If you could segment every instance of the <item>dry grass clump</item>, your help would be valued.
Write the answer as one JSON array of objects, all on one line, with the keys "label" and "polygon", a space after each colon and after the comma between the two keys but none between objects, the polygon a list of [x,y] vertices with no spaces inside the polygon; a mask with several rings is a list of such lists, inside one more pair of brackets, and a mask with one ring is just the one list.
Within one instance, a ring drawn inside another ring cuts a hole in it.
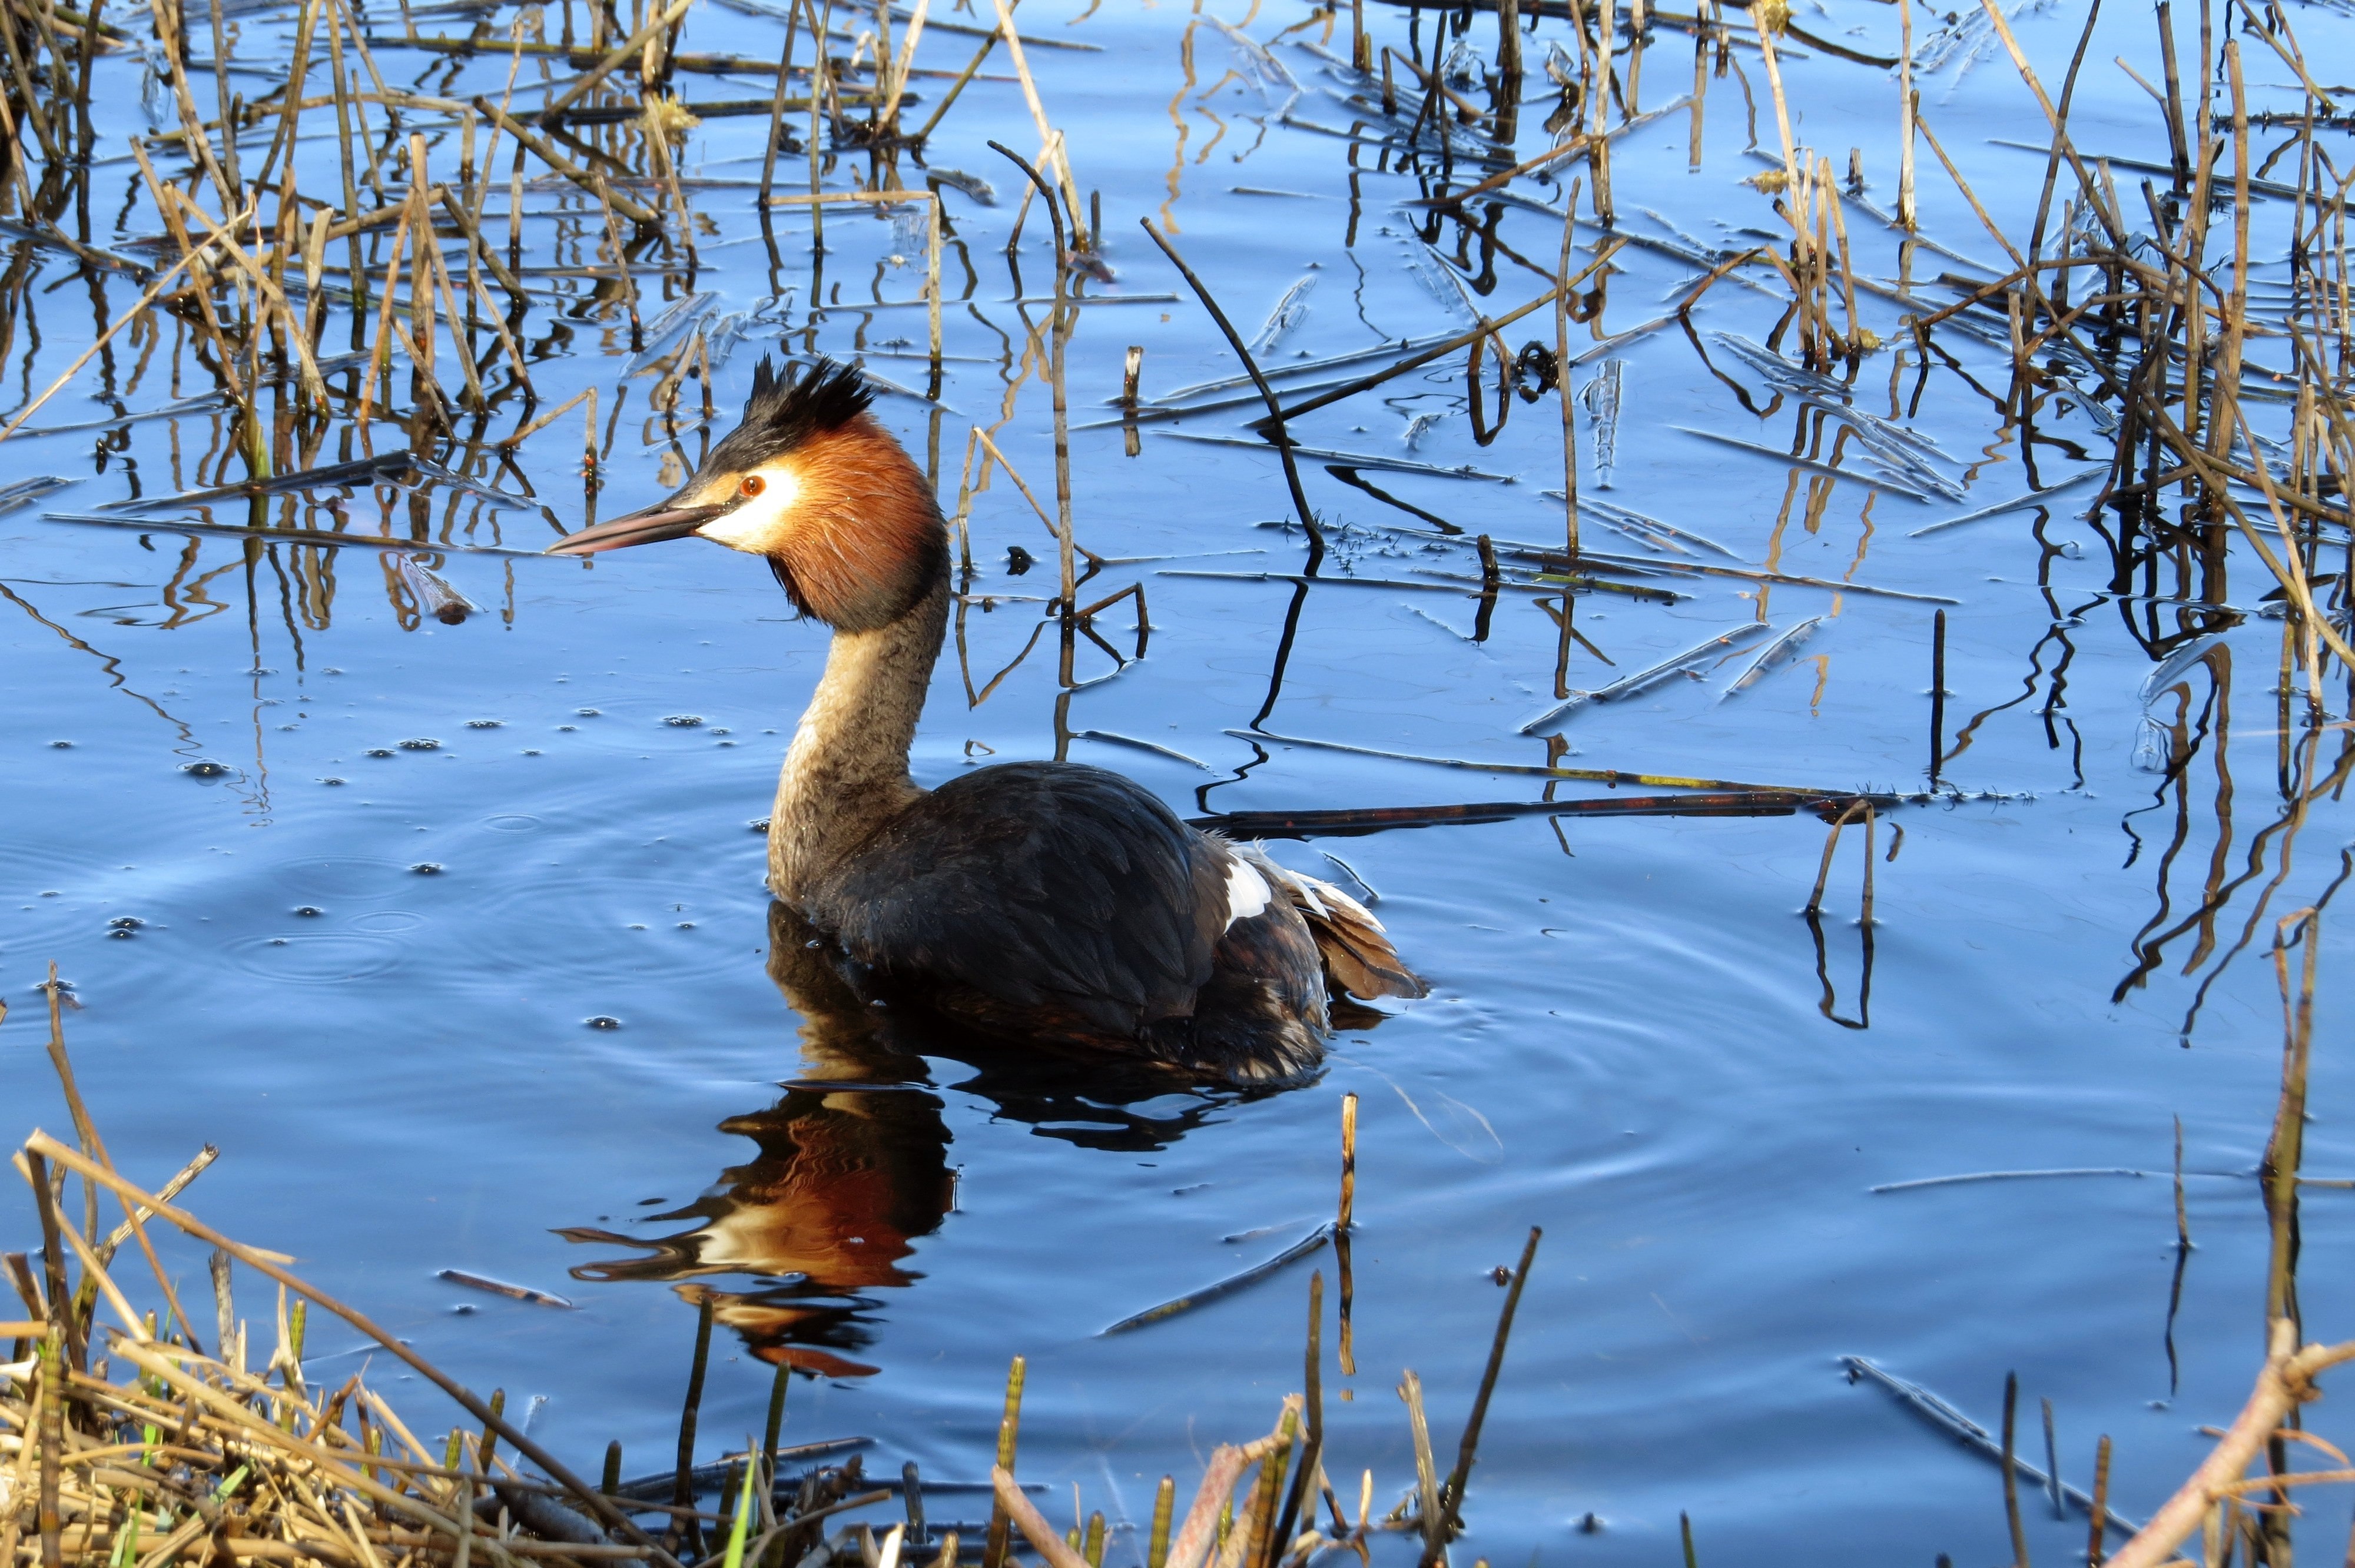
[{"label": "dry grass clump", "polygon": [[[54,973],[48,1051],[76,1127],[75,1145],[35,1129],[12,1159],[36,1197],[40,1248],[0,1255],[27,1317],[0,1323],[0,1566],[316,1563],[331,1568],[568,1563],[779,1568],[900,1568],[929,1553],[932,1568],[1016,1563],[1018,1536],[1052,1568],[1103,1568],[1108,1531],[1102,1513],[1059,1532],[1013,1478],[1026,1364],[1014,1360],[991,1477],[992,1510],[986,1528],[926,1527],[922,1481],[910,1463],[896,1488],[868,1478],[858,1455],[788,1476],[780,1467],[861,1446],[864,1438],[778,1446],[787,1368],[780,1367],[764,1441],[698,1466],[693,1440],[711,1319],[701,1319],[675,1471],[622,1480],[619,1443],[608,1446],[602,1482],[590,1486],[506,1418],[503,1393],[483,1401],[372,1320],[287,1270],[288,1256],[233,1241],[172,1201],[213,1160],[209,1147],[157,1192],[119,1175],[81,1098],[66,1053]],[[1533,1229],[1508,1292],[1480,1390],[1450,1472],[1436,1466],[1418,1378],[1406,1372],[1399,1390],[1411,1417],[1418,1484],[1385,1519],[1372,1518],[1373,1476],[1363,1476],[1352,1521],[1326,1475],[1320,1379],[1323,1274],[1311,1277],[1305,1393],[1284,1399],[1275,1430],[1250,1444],[1216,1447],[1188,1510],[1178,1516],[1175,1478],[1162,1478],[1145,1559],[1148,1568],[1294,1568],[1338,1547],[1369,1563],[1369,1540],[1385,1531],[1419,1536],[1423,1563],[1444,1562],[1538,1234]],[[464,1415],[438,1443],[421,1438],[359,1371],[330,1388],[304,1377],[305,1331],[316,1313],[338,1319],[450,1397]],[[212,1332],[198,1330],[155,1246],[157,1224],[211,1247]],[[1333,1239],[1342,1272],[1342,1362],[1348,1363],[1350,1204],[1355,1097],[1345,1111],[1342,1211],[1316,1238]],[[232,1292],[239,1264],[276,1286],[269,1329],[252,1335]],[[908,1518],[883,1533],[847,1516],[898,1496]],[[1263,1268],[1156,1309],[1168,1317],[1263,1277]],[[114,1266],[126,1245],[149,1266],[152,1287],[117,1280]],[[103,1228],[101,1202],[120,1209],[121,1224]]]}]

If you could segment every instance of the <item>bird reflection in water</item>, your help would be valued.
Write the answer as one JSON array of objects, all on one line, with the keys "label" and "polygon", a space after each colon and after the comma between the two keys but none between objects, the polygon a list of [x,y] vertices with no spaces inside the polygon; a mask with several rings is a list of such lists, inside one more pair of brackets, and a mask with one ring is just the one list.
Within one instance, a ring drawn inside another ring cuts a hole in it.
[{"label": "bird reflection in water", "polygon": [[648,1224],[687,1224],[673,1234],[637,1237],[591,1226],[559,1229],[568,1240],[641,1249],[644,1255],[581,1265],[570,1272],[586,1282],[667,1281],[692,1306],[709,1300],[715,1322],[737,1333],[753,1356],[821,1377],[865,1376],[879,1369],[858,1357],[873,1341],[878,1290],[907,1287],[923,1277],[908,1266],[918,1238],[933,1234],[954,1206],[956,1178],[946,1156],[952,1139],[927,1059],[956,1061],[974,1071],[949,1087],[990,1100],[1000,1117],[1030,1125],[1039,1135],[1106,1151],[1148,1152],[1163,1149],[1243,1095],[1141,1062],[1132,1068],[1094,1057],[1067,1061],[980,1038],[900,1009],[873,1006],[837,969],[841,955],[786,904],[771,904],[769,973],[799,1019],[804,1070],[773,1107],[723,1119],[719,1130],[751,1139],[758,1150],[750,1162],[723,1169],[712,1188],[692,1203],[645,1217]]}]

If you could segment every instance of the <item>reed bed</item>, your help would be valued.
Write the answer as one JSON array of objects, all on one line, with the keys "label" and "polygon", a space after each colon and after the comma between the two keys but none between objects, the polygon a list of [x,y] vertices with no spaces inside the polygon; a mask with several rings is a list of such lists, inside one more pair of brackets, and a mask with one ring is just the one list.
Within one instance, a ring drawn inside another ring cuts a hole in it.
[{"label": "reed bed", "polygon": [[[675,1469],[624,1480],[616,1442],[591,1485],[507,1418],[504,1392],[481,1399],[372,1319],[290,1271],[287,1256],[229,1238],[175,1200],[214,1160],[210,1148],[155,1192],[119,1174],[75,1082],[52,975],[48,1053],[75,1127],[72,1144],[36,1128],[12,1158],[39,1215],[38,1245],[0,1255],[26,1316],[0,1326],[0,1563],[161,1568],[176,1563],[315,1563],[330,1568],[569,1563],[833,1568],[1017,1564],[1025,1546],[1050,1568],[1103,1568],[1108,1531],[1102,1512],[1059,1530],[1016,1478],[1026,1364],[1012,1361],[982,1528],[927,1523],[923,1479],[911,1461],[892,1484],[866,1475],[858,1438],[779,1445],[790,1365],[777,1368],[763,1440],[701,1460],[695,1437],[712,1322],[703,1304]],[[1274,1430],[1250,1442],[1215,1446],[1182,1514],[1174,1476],[1161,1479],[1148,1540],[1132,1543],[1149,1568],[1294,1568],[1336,1548],[1368,1561],[1370,1539],[1404,1533],[1427,1564],[1445,1562],[1540,1234],[1532,1229],[1509,1284],[1485,1372],[1452,1465],[1442,1474],[1414,1372],[1400,1382],[1412,1435],[1417,1483],[1385,1517],[1373,1516],[1374,1475],[1362,1475],[1351,1515],[1326,1473],[1321,1384],[1324,1275],[1311,1276],[1304,1388],[1281,1401]],[[332,1387],[305,1378],[304,1346],[313,1325],[336,1319],[445,1395],[461,1419],[438,1439],[422,1438],[360,1370]],[[1355,1096],[1344,1100],[1339,1217],[1310,1240],[1334,1239],[1339,1266],[1340,1365],[1350,1371],[1350,1234],[1356,1170]],[[214,1320],[200,1330],[157,1247],[208,1246]],[[1298,1250],[1139,1318],[1158,1320],[1258,1282]],[[257,1335],[238,1304],[239,1267],[261,1282],[270,1316]],[[896,1500],[906,1517],[883,1527],[856,1514]],[[126,1243],[149,1279],[117,1279]]]}]

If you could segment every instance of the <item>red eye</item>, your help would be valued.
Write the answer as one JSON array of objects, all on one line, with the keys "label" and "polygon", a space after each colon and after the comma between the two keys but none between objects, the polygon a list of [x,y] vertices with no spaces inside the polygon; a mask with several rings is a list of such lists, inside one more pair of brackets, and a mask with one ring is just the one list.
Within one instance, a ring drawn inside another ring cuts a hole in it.
[{"label": "red eye", "polygon": [[740,485],[740,494],[746,498],[757,497],[765,490],[765,481],[759,474],[744,476]]}]

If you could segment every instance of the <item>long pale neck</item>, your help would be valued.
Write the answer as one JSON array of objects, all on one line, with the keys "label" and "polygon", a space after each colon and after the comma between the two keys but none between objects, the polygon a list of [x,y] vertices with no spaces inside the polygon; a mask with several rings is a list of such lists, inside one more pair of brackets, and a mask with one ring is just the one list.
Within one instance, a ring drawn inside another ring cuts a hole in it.
[{"label": "long pale neck", "polygon": [[946,572],[905,616],[874,630],[835,632],[825,673],[803,717],[782,769],[769,834],[769,882],[777,896],[798,904],[814,880],[863,843],[880,825],[922,792],[910,778],[907,759],[947,623],[949,587]]}]

